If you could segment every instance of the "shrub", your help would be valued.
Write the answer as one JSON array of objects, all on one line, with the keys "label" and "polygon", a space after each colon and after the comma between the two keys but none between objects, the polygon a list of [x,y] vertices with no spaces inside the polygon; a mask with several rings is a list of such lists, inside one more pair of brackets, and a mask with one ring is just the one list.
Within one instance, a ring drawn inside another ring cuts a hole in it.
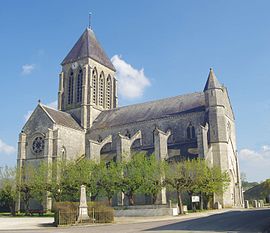
[{"label": "shrub", "polygon": [[[55,220],[55,224],[58,225],[69,225],[77,223],[78,213],[79,202],[58,202],[54,204]],[[113,208],[107,206],[103,203],[95,202],[88,202],[88,214],[90,218],[88,221],[82,221],[85,223],[109,223],[114,221],[114,212]]]}]

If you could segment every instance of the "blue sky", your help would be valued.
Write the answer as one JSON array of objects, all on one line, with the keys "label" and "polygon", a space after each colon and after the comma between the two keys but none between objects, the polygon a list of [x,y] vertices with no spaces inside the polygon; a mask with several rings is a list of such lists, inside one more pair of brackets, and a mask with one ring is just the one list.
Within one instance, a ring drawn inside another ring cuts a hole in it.
[{"label": "blue sky", "polygon": [[80,1],[59,0],[55,1],[26,1],[2,0],[0,10],[0,59],[1,75],[0,96],[1,100],[0,129],[0,167],[6,164],[15,166],[18,135],[27,117],[35,107],[39,98],[45,104],[55,105],[58,87],[58,75],[61,69],[60,63],[82,33],[88,24],[88,13],[92,11],[92,26],[96,35],[110,58],[114,57],[119,62],[130,68],[134,75],[138,78],[134,85],[138,85],[130,97],[121,89],[120,104],[123,105],[188,93],[202,90],[206,81],[210,66],[213,67],[217,77],[228,89],[235,114],[237,126],[237,137],[241,171],[245,172],[249,180],[260,181],[270,177],[270,91],[270,24],[270,1],[216,1],[191,1],[172,1],[144,0],[128,1],[121,0],[113,1]]}]

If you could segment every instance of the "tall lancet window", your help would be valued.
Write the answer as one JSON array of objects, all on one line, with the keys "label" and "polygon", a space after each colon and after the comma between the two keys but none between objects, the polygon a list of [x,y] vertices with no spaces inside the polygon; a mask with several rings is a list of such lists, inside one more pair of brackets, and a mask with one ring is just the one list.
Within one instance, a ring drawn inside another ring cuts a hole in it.
[{"label": "tall lancet window", "polygon": [[187,138],[190,139],[195,139],[196,135],[195,134],[195,127],[190,123],[188,127],[187,128]]},{"label": "tall lancet window", "polygon": [[74,75],[73,71],[70,71],[68,81],[68,104],[72,104],[73,103],[73,99],[74,83]]},{"label": "tall lancet window", "polygon": [[83,72],[81,68],[80,68],[78,73],[77,80],[77,103],[83,102],[82,101],[82,88],[83,76]]},{"label": "tall lancet window", "polygon": [[111,107],[111,87],[112,87],[111,82],[111,78],[110,74],[107,78],[106,93],[106,106],[109,110]]},{"label": "tall lancet window", "polygon": [[99,78],[99,105],[103,107],[104,99],[104,74],[102,71]]},{"label": "tall lancet window", "polygon": [[95,67],[92,73],[92,78],[93,94],[93,103],[96,104],[97,104],[97,71]]}]

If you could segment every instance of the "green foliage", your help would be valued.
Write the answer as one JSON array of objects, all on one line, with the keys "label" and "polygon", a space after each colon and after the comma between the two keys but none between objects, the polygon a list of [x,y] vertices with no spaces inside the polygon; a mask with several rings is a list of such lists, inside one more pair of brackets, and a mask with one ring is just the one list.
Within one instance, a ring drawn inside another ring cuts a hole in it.
[{"label": "green foliage", "polygon": [[185,160],[178,163],[172,163],[167,165],[166,170],[166,175],[165,181],[169,189],[171,189],[177,192],[179,210],[181,214],[183,213],[182,200],[182,193],[187,191],[190,195],[197,194],[204,194],[208,198],[215,193],[221,193],[228,186],[229,180],[228,174],[223,172],[217,167],[209,167],[205,160],[199,159],[194,159],[192,160]]},{"label": "green foliage", "polygon": [[244,192],[244,196],[245,200],[251,200],[249,201],[256,200],[260,200],[258,199],[266,200],[268,199],[268,195],[270,195],[270,179],[266,179],[265,181],[260,184],[257,185],[249,189]]},{"label": "green foliage", "polygon": [[165,182],[168,188],[173,190],[176,191],[177,195],[177,200],[180,214],[184,214],[183,213],[182,192],[189,191],[193,185],[192,181],[192,177],[190,175],[190,161],[189,160],[180,162],[177,163],[175,162],[167,165],[166,169]]},{"label": "green foliage", "polygon": [[266,179],[262,184],[265,191],[264,190],[265,195],[269,194],[270,190],[270,179]]},{"label": "green foliage", "polygon": [[1,168],[0,171],[0,204],[1,206],[6,205],[8,206],[12,215],[15,215],[15,203],[17,198],[16,179],[16,169],[14,168],[10,168],[6,166],[3,170]]},{"label": "green foliage", "polygon": [[20,173],[21,178],[17,185],[18,190],[20,193],[20,197],[24,204],[25,214],[28,215],[29,213],[29,202],[33,195],[31,194],[33,194],[32,189],[33,191],[33,184],[32,179],[34,175],[34,169],[32,166],[28,165],[21,168],[18,168],[18,173]]},{"label": "green foliage", "polygon": [[220,193],[224,191],[229,182],[228,175],[215,167],[209,168],[205,160],[200,159],[186,160],[176,163],[167,163],[156,159],[154,155],[148,156],[144,153],[135,153],[129,161],[119,162],[118,163],[112,162],[108,163],[102,162],[97,164],[93,161],[86,159],[75,160],[50,163],[40,163],[37,168],[30,165],[24,166],[21,170],[21,175],[22,179],[18,183],[18,189],[25,204],[26,213],[29,209],[29,202],[30,198],[34,198],[42,202],[47,191],[56,202],[65,201],[79,201],[80,189],[81,185],[85,185],[89,193],[91,192],[91,200],[94,201],[99,196],[106,196],[110,205],[113,196],[122,191],[128,199],[130,205],[134,205],[134,195],[137,193],[143,193],[153,196],[153,203],[155,203],[158,194],[165,185],[171,190],[176,191],[178,204],[182,214],[182,193],[186,192],[191,196],[194,194],[202,196],[203,195],[208,199],[215,193]]},{"label": "green foliage", "polygon": [[99,175],[99,180],[98,178],[97,188],[101,189],[101,193],[104,193],[107,198],[110,205],[112,204],[112,198],[116,193],[120,191],[120,180],[122,172],[122,165],[114,162],[107,164],[105,162],[101,162],[98,167],[97,175],[98,173]]},{"label": "green foliage", "polygon": [[156,202],[158,193],[161,191],[164,186],[165,166],[165,162],[163,161],[157,160],[155,156],[151,155],[145,162],[144,167],[142,173],[143,178],[144,178],[141,189],[140,190],[141,192],[152,196],[153,202],[154,203]]},{"label": "green foliage", "polygon": [[144,153],[137,153],[135,154],[134,154],[131,160],[127,162],[123,162],[122,164],[123,170],[123,175],[121,176],[120,187],[120,188],[124,194],[128,197],[129,203],[130,205],[134,205],[134,194],[138,192],[139,192],[140,188],[141,188],[144,181],[144,177],[143,173],[144,169],[147,159]]},{"label": "green foliage", "polygon": [[[79,202],[57,202],[59,203],[55,203],[54,209],[55,213],[55,223],[58,225],[64,225],[75,224],[77,220],[78,214],[78,212]],[[102,203],[98,202],[89,202],[87,203],[88,207],[88,210],[89,220],[83,222],[96,223],[109,223],[114,221],[114,212],[113,208],[107,206]]]}]

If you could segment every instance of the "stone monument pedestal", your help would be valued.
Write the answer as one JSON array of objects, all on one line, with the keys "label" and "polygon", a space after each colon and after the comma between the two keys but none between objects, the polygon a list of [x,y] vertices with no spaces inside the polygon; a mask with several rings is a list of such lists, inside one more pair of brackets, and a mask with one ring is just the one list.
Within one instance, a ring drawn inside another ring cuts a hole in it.
[{"label": "stone monument pedestal", "polygon": [[89,219],[88,210],[87,202],[86,197],[86,187],[83,185],[81,185],[80,200],[79,211],[79,215],[77,220],[78,222],[80,221],[87,220]]}]

